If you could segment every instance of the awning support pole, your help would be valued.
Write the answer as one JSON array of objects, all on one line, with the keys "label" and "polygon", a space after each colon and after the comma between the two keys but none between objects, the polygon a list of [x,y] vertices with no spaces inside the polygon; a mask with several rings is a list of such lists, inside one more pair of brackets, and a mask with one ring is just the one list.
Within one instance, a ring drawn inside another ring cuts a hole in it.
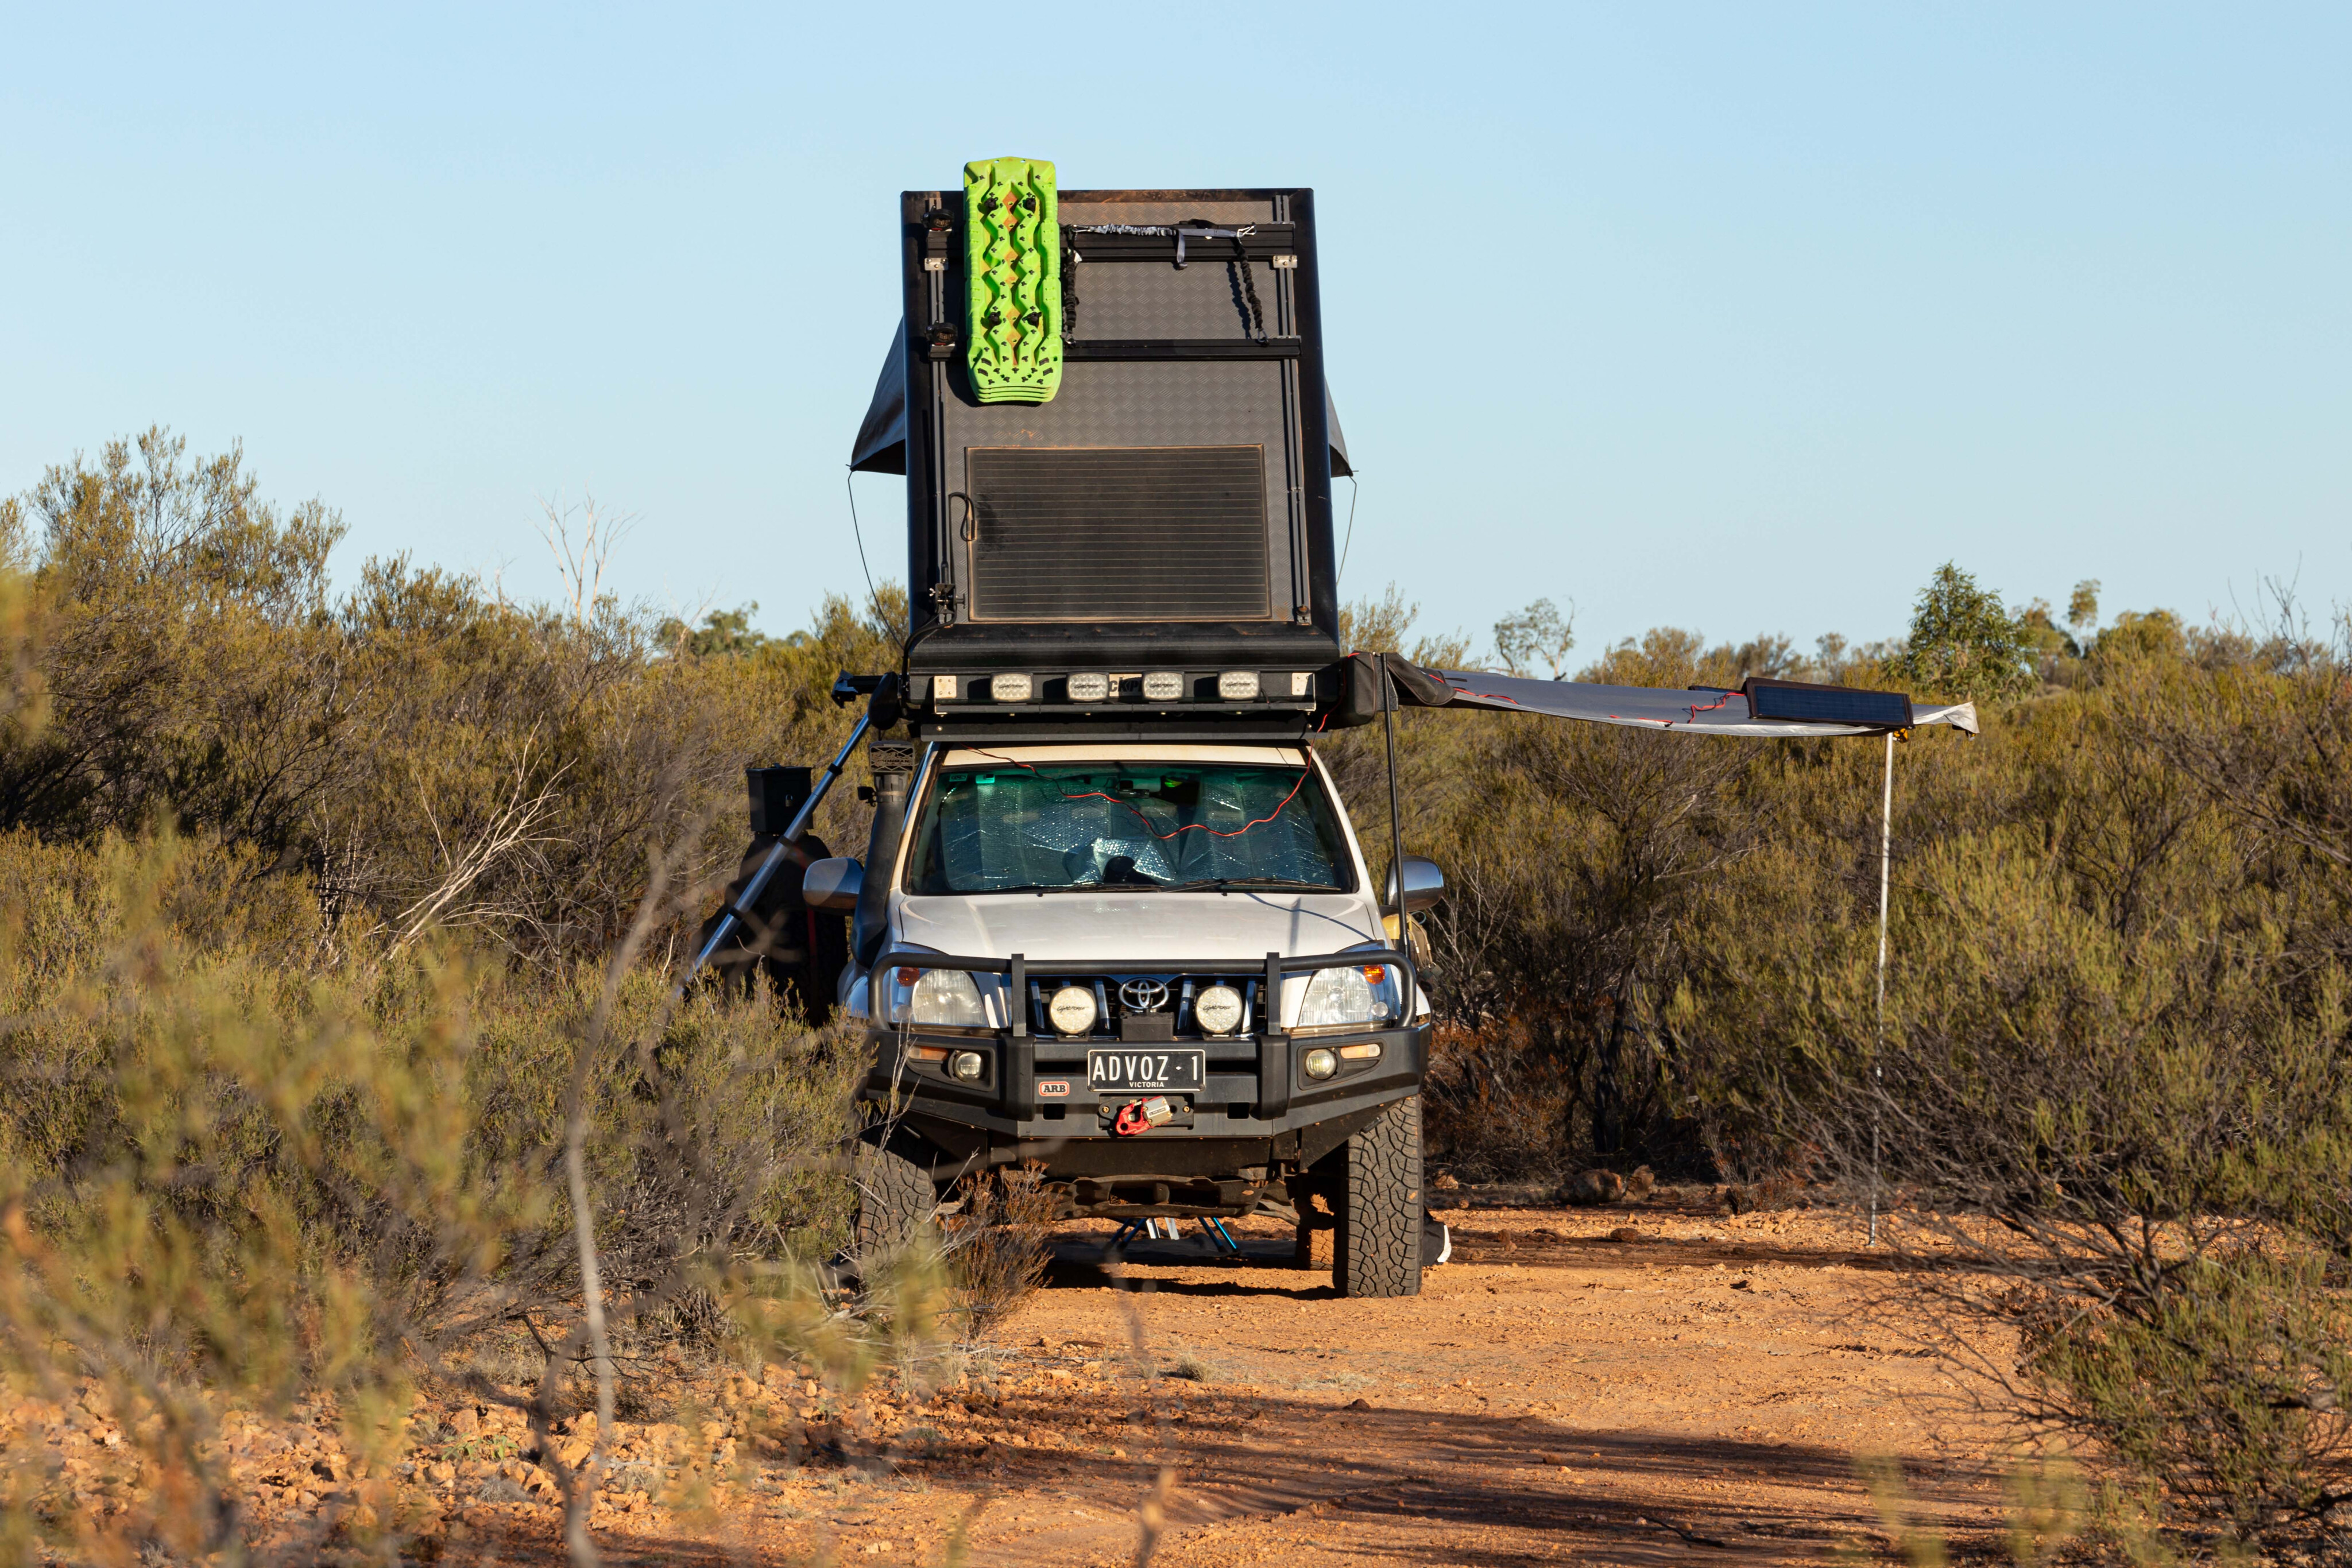
[{"label": "awning support pole", "polygon": [[[1888,925],[1893,772],[1895,736],[1891,730],[1885,739],[1882,810],[1882,831],[1878,917],[1879,925],[1876,987],[1876,1046],[1873,1064],[1874,1091],[1883,1084],[1883,1055],[1885,1041],[1886,979],[1888,955]],[[1868,1245],[1875,1246],[1879,1203],[1880,1110],[1874,1094],[1873,1109],[1872,1150]]]},{"label": "awning support pole", "polygon": [[1402,950],[1409,940],[1405,916],[1396,739],[1396,692],[1389,674],[1388,653],[1380,654],[1386,743],[1390,815],[1391,829],[1391,864],[1390,873],[1397,929],[1395,940]]}]

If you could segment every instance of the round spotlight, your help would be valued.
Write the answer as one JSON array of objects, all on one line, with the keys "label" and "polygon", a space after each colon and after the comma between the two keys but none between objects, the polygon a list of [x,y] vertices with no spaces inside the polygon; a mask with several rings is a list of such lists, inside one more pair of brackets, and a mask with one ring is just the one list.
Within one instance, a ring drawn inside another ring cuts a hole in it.
[{"label": "round spotlight", "polygon": [[984,1071],[984,1061],[981,1052],[963,1051],[952,1054],[948,1061],[948,1071],[956,1079],[969,1082],[979,1082]]},{"label": "round spotlight", "polygon": [[1316,1048],[1306,1052],[1303,1061],[1304,1071],[1309,1079],[1320,1081],[1331,1077],[1337,1071],[1339,1059],[1335,1051],[1328,1048]]},{"label": "round spotlight", "polygon": [[1088,1033],[1095,1025],[1098,1011],[1097,1001],[1090,988],[1073,985],[1062,988],[1054,994],[1048,1004],[1048,1017],[1054,1027],[1066,1035],[1075,1036]]},{"label": "round spotlight", "polygon": [[1231,1034],[1239,1025],[1243,1015],[1243,1000],[1238,991],[1230,986],[1213,985],[1204,988],[1196,995],[1193,1004],[1194,1018],[1202,1032],[1213,1035]]}]

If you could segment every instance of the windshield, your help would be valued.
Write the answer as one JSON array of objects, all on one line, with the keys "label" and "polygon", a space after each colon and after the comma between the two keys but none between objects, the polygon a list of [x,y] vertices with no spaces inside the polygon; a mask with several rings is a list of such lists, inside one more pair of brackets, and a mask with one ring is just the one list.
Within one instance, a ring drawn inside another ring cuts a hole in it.
[{"label": "windshield", "polygon": [[1099,888],[1272,887],[1348,892],[1353,881],[1340,832],[1325,792],[1299,767],[1186,762],[1106,762],[1035,765],[1004,762],[942,767],[917,824],[907,892],[936,894]]}]

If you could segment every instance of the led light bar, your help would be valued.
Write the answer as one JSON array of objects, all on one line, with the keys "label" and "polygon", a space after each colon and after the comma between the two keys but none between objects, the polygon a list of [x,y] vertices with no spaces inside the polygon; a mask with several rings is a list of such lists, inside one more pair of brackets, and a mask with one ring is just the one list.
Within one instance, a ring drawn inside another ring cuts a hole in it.
[{"label": "led light bar", "polygon": [[1066,682],[1069,699],[1078,702],[1097,702],[1105,700],[1108,694],[1108,683],[1107,675],[1101,673],[1084,673],[1071,674]]},{"label": "led light bar", "polygon": [[1180,673],[1156,672],[1145,674],[1142,685],[1143,695],[1149,700],[1170,701],[1181,699],[1184,690],[1184,679]]},{"label": "led light bar", "polygon": [[1255,700],[1260,694],[1260,680],[1257,673],[1251,671],[1229,672],[1221,673],[1218,678],[1218,694],[1221,699],[1231,701]]},{"label": "led light bar", "polygon": [[1001,674],[992,677],[990,684],[991,696],[1000,702],[1023,702],[1030,699],[1033,688],[1032,677],[1025,674]]}]

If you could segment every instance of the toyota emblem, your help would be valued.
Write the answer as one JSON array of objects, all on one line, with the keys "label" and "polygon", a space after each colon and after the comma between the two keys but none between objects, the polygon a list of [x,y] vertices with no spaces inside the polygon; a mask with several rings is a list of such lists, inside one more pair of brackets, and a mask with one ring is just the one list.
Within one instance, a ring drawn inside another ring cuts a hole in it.
[{"label": "toyota emblem", "polygon": [[1148,977],[1128,980],[1120,986],[1118,995],[1125,1009],[1131,1013],[1148,1013],[1159,1011],[1167,1005],[1170,988],[1163,982]]}]

